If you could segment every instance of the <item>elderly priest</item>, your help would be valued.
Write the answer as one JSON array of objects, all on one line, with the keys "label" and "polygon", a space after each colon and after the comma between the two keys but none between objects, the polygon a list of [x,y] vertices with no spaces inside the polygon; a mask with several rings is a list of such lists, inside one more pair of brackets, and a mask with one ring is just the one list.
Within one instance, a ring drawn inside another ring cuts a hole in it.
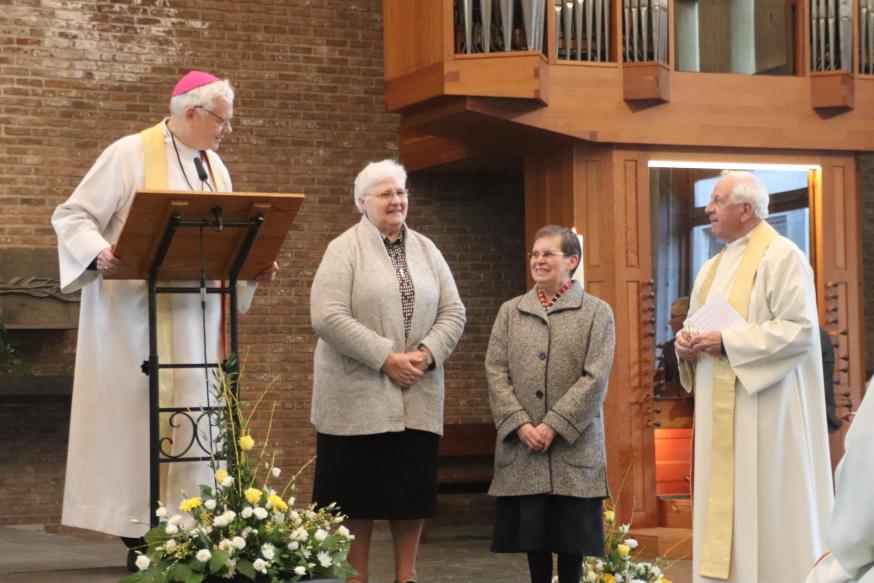
[{"label": "elderly priest", "polygon": [[[781,236],[764,220],[768,214],[768,191],[751,173],[729,172],[717,182],[706,210],[714,235],[727,243],[723,250],[705,264],[697,276],[691,297],[690,316],[675,343],[684,388],[695,391],[695,466],[693,526],[693,582],[724,580],[738,583],[801,582],[824,549],[826,524],[832,503],[832,493],[815,291],[812,270],[803,253],[791,241]],[[728,326],[693,326],[733,318],[736,323]]]},{"label": "elderly priest", "polygon": [[[58,237],[61,284],[64,293],[82,289],[62,523],[120,536],[131,546],[146,532],[149,518],[148,380],[139,367],[148,358],[147,289],[144,281],[110,280],[102,277],[120,265],[113,252],[136,192],[141,189],[217,191],[232,190],[229,172],[215,151],[232,129],[234,91],[230,83],[205,72],[191,71],[176,84],[170,100],[170,117],[139,133],[121,138],[104,150],[67,201],[58,206],[51,221]],[[210,293],[204,312],[196,294],[161,295],[158,306],[159,353],[163,361],[182,363],[217,361],[221,336],[221,299]],[[189,407],[206,405],[207,381],[202,370],[180,369],[161,377],[161,406]],[[183,490],[190,495],[198,492],[197,484],[212,484],[212,471],[207,463],[173,463],[163,478],[161,499],[168,506],[177,506]],[[174,453],[191,439],[192,428],[181,426],[172,435]],[[244,285],[241,306],[249,303],[255,285]],[[276,265],[256,278],[263,283],[274,278]]]}]

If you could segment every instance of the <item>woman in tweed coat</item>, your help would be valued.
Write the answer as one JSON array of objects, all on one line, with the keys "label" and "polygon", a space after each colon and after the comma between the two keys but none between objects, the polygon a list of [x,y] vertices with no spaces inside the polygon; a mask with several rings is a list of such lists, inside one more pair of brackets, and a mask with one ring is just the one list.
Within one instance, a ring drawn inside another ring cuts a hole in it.
[{"label": "woman in tweed coat", "polygon": [[582,255],[578,238],[568,229],[550,225],[538,230],[530,256],[530,268],[535,285],[528,293],[503,303],[494,324],[486,358],[491,408],[497,429],[494,477],[488,494],[498,497],[495,530],[492,547],[493,552],[527,552],[532,583],[548,583],[552,577],[552,553],[557,553],[559,583],[579,583],[583,556],[603,555],[602,499],[608,496],[602,410],[616,342],[612,309],[604,302],[584,292],[579,282],[571,279]]},{"label": "woman in tweed coat", "polygon": [[321,506],[337,502],[354,537],[348,560],[359,574],[346,581],[367,582],[370,538],[374,519],[389,520],[394,541],[396,582],[416,582],[416,554],[424,519],[436,513],[438,439],[442,432],[444,387],[443,366],[462,334],[466,315],[448,265],[433,242],[405,225],[409,201],[404,168],[389,159],[367,165],[355,179],[354,198],[362,220],[330,243],[313,280],[310,302],[312,325],[319,338],[315,351],[311,419],[317,430],[317,454],[313,498]]}]

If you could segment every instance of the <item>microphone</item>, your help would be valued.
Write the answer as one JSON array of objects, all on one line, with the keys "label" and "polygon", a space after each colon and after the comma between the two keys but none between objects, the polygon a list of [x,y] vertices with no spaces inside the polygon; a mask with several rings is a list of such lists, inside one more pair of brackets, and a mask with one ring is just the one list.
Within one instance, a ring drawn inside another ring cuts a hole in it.
[{"label": "microphone", "polygon": [[204,166],[202,161],[200,157],[195,157],[193,159],[199,179],[206,184],[209,189],[212,190],[211,186],[209,184],[209,175]]}]

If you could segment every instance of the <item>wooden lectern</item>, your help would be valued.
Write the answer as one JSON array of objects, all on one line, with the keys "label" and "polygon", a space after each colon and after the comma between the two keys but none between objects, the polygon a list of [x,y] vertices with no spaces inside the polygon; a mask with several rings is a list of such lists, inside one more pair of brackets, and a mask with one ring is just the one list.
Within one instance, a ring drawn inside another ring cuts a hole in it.
[{"label": "wooden lectern", "polygon": [[[257,274],[271,267],[291,227],[304,197],[298,194],[242,193],[143,190],[137,192],[115,250],[122,266],[103,275],[107,279],[142,279],[148,282],[149,355],[142,368],[149,379],[150,420],[150,519],[153,527],[157,524],[156,512],[160,493],[160,463],[201,462],[222,458],[216,454],[212,442],[205,446],[199,439],[194,439],[183,452],[173,455],[161,449],[159,421],[161,413],[187,417],[196,436],[198,421],[219,409],[221,405],[189,408],[161,407],[159,400],[159,370],[164,369],[201,368],[211,370],[221,365],[230,376],[232,393],[237,396],[239,365],[237,281],[254,280]],[[161,364],[158,352],[157,294],[200,294],[204,307],[206,294],[220,294],[229,297],[229,359],[222,363],[183,363]],[[174,281],[189,281],[191,285],[170,285]],[[190,453],[196,443],[202,451]],[[222,280],[218,286],[206,284]]]}]

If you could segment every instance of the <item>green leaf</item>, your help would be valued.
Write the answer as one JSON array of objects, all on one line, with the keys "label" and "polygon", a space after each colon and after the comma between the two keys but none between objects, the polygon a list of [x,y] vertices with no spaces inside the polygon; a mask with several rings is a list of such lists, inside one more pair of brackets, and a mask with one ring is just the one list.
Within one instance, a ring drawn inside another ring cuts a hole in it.
[{"label": "green leaf", "polygon": [[246,577],[251,580],[254,580],[256,576],[255,570],[251,561],[244,559],[239,559],[236,565],[236,571],[240,574]]},{"label": "green leaf", "polygon": [[185,583],[194,573],[185,563],[176,563],[167,571],[167,579],[174,582]]},{"label": "green leaf", "polygon": [[209,561],[209,569],[211,573],[216,574],[224,568],[226,563],[229,558],[227,551],[221,550],[214,550]]},{"label": "green leaf", "polygon": [[144,535],[144,538],[149,547],[156,546],[162,544],[173,537],[166,533],[166,524],[162,524],[151,529]]},{"label": "green leaf", "polygon": [[141,582],[145,580],[145,576],[143,571],[141,571],[136,573],[129,575],[123,578],[120,583],[137,583]]},{"label": "green leaf", "polygon": [[201,573],[192,572],[184,581],[184,583],[202,583],[205,577],[205,575]]}]

